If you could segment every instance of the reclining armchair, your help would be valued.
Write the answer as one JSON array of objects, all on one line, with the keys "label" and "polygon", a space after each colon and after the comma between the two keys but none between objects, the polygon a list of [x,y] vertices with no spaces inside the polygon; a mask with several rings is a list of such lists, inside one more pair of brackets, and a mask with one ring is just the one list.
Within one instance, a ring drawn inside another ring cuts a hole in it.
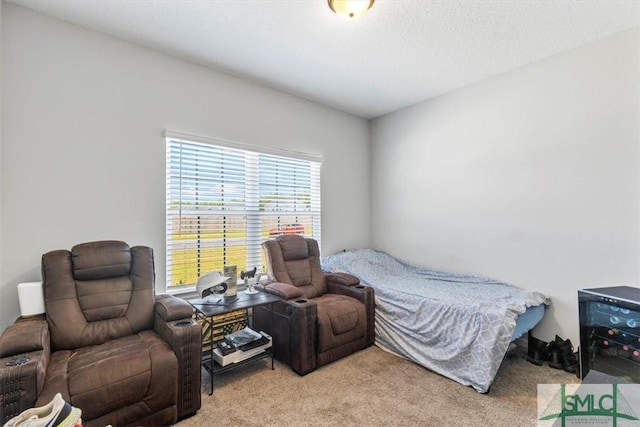
[{"label": "reclining armchair", "polygon": [[255,317],[254,322],[258,322],[257,327],[270,333],[274,339],[274,356],[288,365],[299,375],[304,375],[322,366],[372,345],[374,341],[374,289],[361,285],[358,278],[344,273],[325,274],[321,269],[318,242],[299,235],[282,235],[273,240],[263,242],[267,262],[269,282],[258,285],[259,290],[281,296],[285,300],[274,305],[274,315],[268,322],[263,315]]},{"label": "reclining armchair", "polygon": [[196,412],[200,408],[201,326],[192,319],[192,308],[186,301],[167,295],[155,296],[154,284],[155,278],[152,248],[139,246],[130,248],[126,243],[117,241],[102,241],[75,245],[71,251],[57,250],[42,255],[42,270],[46,315],[18,319],[0,336],[0,423],[4,423],[28,408],[45,405],[59,392],[69,404],[81,409],[84,426],[169,425]]}]

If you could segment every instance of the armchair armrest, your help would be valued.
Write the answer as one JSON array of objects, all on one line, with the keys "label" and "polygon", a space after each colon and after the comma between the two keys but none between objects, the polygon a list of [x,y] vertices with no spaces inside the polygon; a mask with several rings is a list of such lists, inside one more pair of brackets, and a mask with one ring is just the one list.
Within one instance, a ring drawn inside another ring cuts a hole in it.
[{"label": "armchair armrest", "polygon": [[275,357],[291,367],[298,375],[304,375],[312,371],[316,368],[317,303],[311,299],[298,298],[296,299],[279,301],[273,304],[273,316],[258,315],[253,317],[253,328],[267,332],[273,337],[273,349]]},{"label": "armchair armrest", "polygon": [[0,357],[5,357],[33,351],[42,350],[49,347],[49,327],[43,315],[36,318],[30,318],[26,319],[20,318],[6,329],[0,337]]},{"label": "armchair armrest", "polygon": [[327,293],[339,294],[349,296],[357,299],[362,302],[366,305],[369,301],[373,303],[375,294],[374,293],[374,289],[371,287],[362,285],[350,286],[346,286],[332,282],[327,282]]},{"label": "armchair armrest", "polygon": [[316,342],[317,330],[317,304],[314,300],[302,299],[284,301],[276,305],[276,320],[279,311],[283,310],[283,314],[287,317],[288,333],[286,339],[289,341],[286,349],[287,353],[285,360],[294,371],[300,375],[304,375],[316,369],[317,365],[316,354],[317,356]]},{"label": "armchair armrest", "polygon": [[201,374],[202,348],[201,325],[193,319],[193,309],[189,303],[177,297],[169,295],[161,295],[156,297],[154,330],[162,339],[170,345],[178,360],[179,375],[178,388],[178,418],[180,419],[196,413],[201,406],[201,396],[200,392]]},{"label": "armchair armrest", "polygon": [[258,284],[256,287],[259,289],[271,294],[276,295],[286,300],[302,297],[302,291],[296,287],[291,285],[279,282],[273,282],[265,284]]},{"label": "armchair armrest", "polygon": [[0,338],[0,423],[5,423],[25,410],[34,406],[38,395],[41,393],[44,383],[45,374],[50,357],[49,327],[43,315],[35,318],[20,319],[6,329]]},{"label": "armchair armrest", "polygon": [[327,273],[325,275],[327,283],[334,283],[338,285],[347,286],[355,286],[360,284],[359,278],[350,274],[346,273]]},{"label": "armchair armrest", "polygon": [[160,295],[156,297],[155,312],[159,315],[161,319],[167,322],[183,319],[190,319],[193,315],[193,307],[186,301],[180,298],[170,295]]}]

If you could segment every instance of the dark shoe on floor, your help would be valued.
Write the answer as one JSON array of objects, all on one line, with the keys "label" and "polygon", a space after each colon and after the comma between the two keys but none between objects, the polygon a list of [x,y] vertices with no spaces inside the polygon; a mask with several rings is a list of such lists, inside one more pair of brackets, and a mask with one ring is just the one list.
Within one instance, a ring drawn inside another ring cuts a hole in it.
[{"label": "dark shoe on floor", "polygon": [[547,359],[549,367],[556,369],[563,369],[563,365],[561,353],[560,349],[555,341],[550,341],[547,347],[547,351],[548,357]]},{"label": "dark shoe on floor", "polygon": [[536,338],[529,334],[528,340],[527,353],[524,357],[526,360],[536,365],[540,366],[543,364],[546,357],[546,350],[548,343],[540,340]]},{"label": "dark shoe on floor", "polygon": [[557,334],[554,342],[559,352],[559,356],[561,364],[561,368],[570,373],[576,373],[578,366],[578,362],[570,339],[564,340],[560,337]]}]

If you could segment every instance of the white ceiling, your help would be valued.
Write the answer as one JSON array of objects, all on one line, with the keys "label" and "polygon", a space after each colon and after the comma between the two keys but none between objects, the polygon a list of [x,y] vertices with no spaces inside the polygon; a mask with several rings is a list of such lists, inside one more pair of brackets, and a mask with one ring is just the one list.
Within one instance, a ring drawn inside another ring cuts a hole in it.
[{"label": "white ceiling", "polygon": [[640,24],[640,1],[602,0],[565,1],[545,0],[457,1],[377,0],[370,11],[359,20],[349,21],[340,18],[329,9],[325,0],[139,0],[135,1],[93,0],[8,0],[13,3],[182,58],[220,70],[366,118],[374,118],[483,79],[593,41]]}]

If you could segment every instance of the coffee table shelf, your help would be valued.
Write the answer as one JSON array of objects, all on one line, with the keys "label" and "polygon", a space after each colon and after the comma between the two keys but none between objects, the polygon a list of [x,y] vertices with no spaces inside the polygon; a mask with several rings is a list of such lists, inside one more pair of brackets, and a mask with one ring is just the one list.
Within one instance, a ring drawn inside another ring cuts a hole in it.
[{"label": "coffee table shelf", "polygon": [[[262,292],[251,294],[240,292],[234,298],[210,296],[204,299],[193,299],[187,301],[193,306],[197,318],[213,332],[215,324],[215,317],[235,311],[245,309],[249,318],[259,315],[269,315],[272,323],[274,314],[273,304],[283,299],[280,297]],[[209,395],[213,393],[215,375],[230,371],[271,356],[271,369],[274,369],[274,364],[272,347],[266,349],[262,352],[241,361],[223,366],[216,363],[213,357],[214,345],[213,333],[203,336],[203,349],[202,365],[211,377],[211,387]]]}]

